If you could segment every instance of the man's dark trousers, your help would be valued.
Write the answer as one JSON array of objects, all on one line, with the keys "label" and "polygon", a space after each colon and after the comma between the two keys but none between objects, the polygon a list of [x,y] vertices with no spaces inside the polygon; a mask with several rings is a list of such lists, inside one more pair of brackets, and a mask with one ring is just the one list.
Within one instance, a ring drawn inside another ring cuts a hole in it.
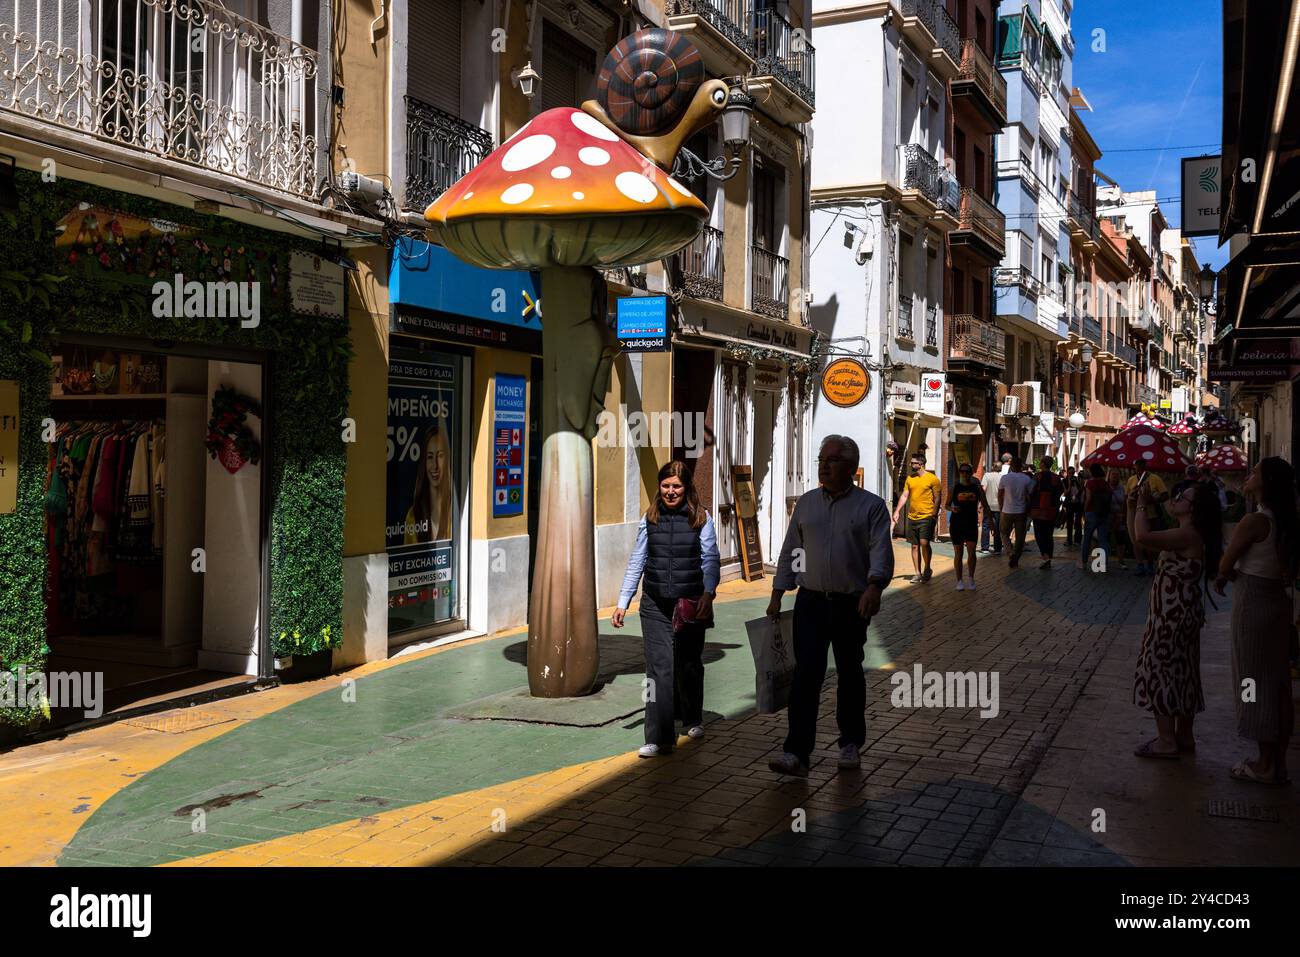
[{"label": "man's dark trousers", "polygon": [[828,647],[833,651],[838,680],[836,714],[840,735],[838,746],[853,744],[861,748],[865,743],[866,683],[862,668],[868,622],[858,615],[859,594],[821,593],[802,588],[797,593],[793,614],[793,640],[796,665],[788,709],[789,730],[784,750],[808,764],[816,742],[817,723],[822,687],[826,676]]}]

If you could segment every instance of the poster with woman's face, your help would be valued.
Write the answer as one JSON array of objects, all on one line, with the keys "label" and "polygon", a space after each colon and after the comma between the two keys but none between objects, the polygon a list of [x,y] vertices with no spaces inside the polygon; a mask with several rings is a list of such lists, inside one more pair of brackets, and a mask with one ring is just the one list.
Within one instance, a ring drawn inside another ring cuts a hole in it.
[{"label": "poster with woman's face", "polygon": [[460,521],[459,475],[460,357],[428,353],[405,354],[395,349],[390,359],[388,401],[386,547],[389,559],[389,632],[396,633],[456,618],[459,609],[458,548],[457,533]]}]

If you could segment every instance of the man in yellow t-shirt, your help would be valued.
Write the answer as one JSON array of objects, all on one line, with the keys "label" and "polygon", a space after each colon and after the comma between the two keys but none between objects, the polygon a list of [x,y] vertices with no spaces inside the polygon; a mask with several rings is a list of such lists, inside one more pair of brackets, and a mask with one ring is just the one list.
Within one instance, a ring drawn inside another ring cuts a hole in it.
[{"label": "man in yellow t-shirt", "polygon": [[1136,571],[1137,575],[1152,574],[1154,570],[1155,553],[1138,546],[1134,530],[1136,511],[1140,497],[1138,486],[1146,474],[1145,485],[1150,492],[1152,500],[1156,503],[1155,515],[1159,520],[1162,527],[1167,527],[1168,523],[1163,504],[1169,497],[1167,486],[1154,472],[1149,472],[1145,461],[1139,458],[1134,465],[1134,475],[1128,479],[1125,485],[1127,496],[1127,519],[1128,533],[1137,564]]},{"label": "man in yellow t-shirt", "polygon": [[905,489],[896,506],[893,519],[896,525],[902,508],[907,505],[906,538],[912,545],[912,558],[916,574],[908,581],[914,583],[928,582],[932,576],[931,561],[931,543],[934,539],[936,526],[942,495],[941,484],[937,476],[925,469],[924,458],[917,453],[911,457],[909,464],[910,474],[905,483]]}]

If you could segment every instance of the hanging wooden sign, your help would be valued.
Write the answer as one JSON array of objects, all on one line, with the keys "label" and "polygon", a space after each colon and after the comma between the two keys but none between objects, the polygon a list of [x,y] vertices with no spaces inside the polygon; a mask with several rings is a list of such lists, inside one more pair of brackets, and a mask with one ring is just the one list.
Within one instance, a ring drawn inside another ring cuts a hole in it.
[{"label": "hanging wooden sign", "polygon": [[862,402],[870,391],[870,378],[867,370],[860,362],[849,358],[840,358],[829,364],[824,371],[822,377],[822,392],[826,399],[835,406],[843,408],[851,407]]},{"label": "hanging wooden sign", "polygon": [[739,465],[732,468],[732,484],[735,496],[735,513],[741,552],[742,576],[746,582],[764,577],[761,543],[759,538],[756,503],[752,466]]},{"label": "hanging wooden sign", "polygon": [[0,514],[8,514],[16,511],[18,479],[19,388],[16,380],[0,380]]}]

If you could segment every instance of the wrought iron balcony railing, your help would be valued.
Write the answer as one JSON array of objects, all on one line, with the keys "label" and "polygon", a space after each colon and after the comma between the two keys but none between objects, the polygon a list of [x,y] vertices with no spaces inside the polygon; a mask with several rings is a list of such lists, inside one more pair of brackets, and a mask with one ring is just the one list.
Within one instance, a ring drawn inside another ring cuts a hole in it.
[{"label": "wrought iron balcony railing", "polygon": [[961,41],[960,79],[971,81],[984,93],[997,114],[1005,119],[1007,112],[1007,98],[1008,90],[1006,81],[1000,72],[996,70],[991,60],[980,47],[977,39],[969,38]]},{"label": "wrought iron balcony railing", "polygon": [[442,110],[406,95],[407,171],[405,207],[421,212],[440,195],[476,166],[494,147],[489,133]]},{"label": "wrought iron balcony railing", "polygon": [[983,197],[974,188],[966,187],[960,190],[959,230],[970,231],[977,235],[1001,254],[1005,249],[1005,214]]},{"label": "wrought iron balcony railing", "polygon": [[815,106],[815,49],[809,41],[807,29],[797,30],[773,8],[753,11],[751,18],[751,33],[756,61],[754,71],[756,75],[773,75],[811,107]]},{"label": "wrought iron balcony railing", "polygon": [[0,4],[0,108],[118,145],[313,200],[325,172],[324,120],[327,115],[325,94],[318,86],[319,53],[207,0],[3,0]]},{"label": "wrought iron balcony railing", "polygon": [[1071,191],[1068,196],[1068,203],[1067,208],[1068,214],[1078,225],[1077,233],[1090,238],[1094,241],[1099,241],[1100,231],[1098,221],[1092,209],[1082,201],[1078,195]]},{"label": "wrought iron balcony railing", "polygon": [[931,348],[937,348],[938,344],[938,318],[937,305],[928,305],[926,312],[925,333],[925,346]]},{"label": "wrought iron balcony railing", "polygon": [[782,320],[789,319],[788,260],[754,244],[751,248],[751,274],[752,284],[751,307],[755,312]]},{"label": "wrought iron balcony railing", "polygon": [[1036,301],[1044,291],[1043,284],[1024,266],[999,267],[994,274],[994,285],[1003,287],[1016,286],[1030,299]]},{"label": "wrought iron balcony railing", "polygon": [[945,184],[938,161],[919,144],[911,143],[902,147],[902,184],[904,189],[915,189],[936,206],[947,206],[944,186]]},{"label": "wrought iron balcony railing", "polygon": [[1103,346],[1104,341],[1100,324],[1095,318],[1085,315],[1082,318],[1082,331],[1083,337],[1091,342],[1099,348]]},{"label": "wrought iron balcony railing", "polygon": [[1136,395],[1137,403],[1144,405],[1158,403],[1159,395],[1156,389],[1146,384],[1138,383],[1136,390]]},{"label": "wrought iron balcony railing", "polygon": [[914,308],[913,296],[899,295],[898,303],[897,326],[895,332],[896,337],[904,340],[915,341],[913,318]]},{"label": "wrought iron balcony railing", "polygon": [[722,301],[725,275],[724,266],[723,231],[705,225],[690,244],[676,254],[677,265],[681,272],[686,293],[695,298]]},{"label": "wrought iron balcony railing", "polygon": [[997,327],[971,314],[960,314],[948,317],[952,330],[950,359],[978,362],[986,366],[999,369],[1005,368],[1005,336]]},{"label": "wrought iron balcony railing", "polygon": [[904,17],[918,17],[926,27],[935,41],[937,46],[945,51],[954,62],[959,62],[961,55],[961,43],[959,30],[955,22],[947,12],[942,0],[901,0]]},{"label": "wrought iron balcony railing", "polygon": [[755,54],[754,40],[750,33],[752,4],[751,0],[670,0],[665,10],[668,16],[693,13],[701,16],[718,32],[740,49],[751,56]]}]

